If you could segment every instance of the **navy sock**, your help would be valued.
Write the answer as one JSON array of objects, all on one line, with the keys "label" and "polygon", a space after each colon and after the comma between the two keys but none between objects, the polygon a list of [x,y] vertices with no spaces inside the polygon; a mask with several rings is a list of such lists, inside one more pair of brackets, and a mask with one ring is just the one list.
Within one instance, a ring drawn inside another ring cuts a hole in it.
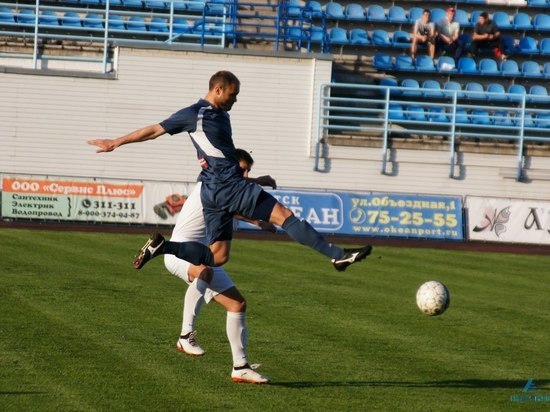
[{"label": "navy sock", "polygon": [[291,238],[303,245],[307,246],[332,259],[340,259],[344,254],[342,249],[327,242],[307,221],[298,219],[293,215],[286,219],[282,226],[283,230],[288,233]]},{"label": "navy sock", "polygon": [[214,256],[208,247],[198,242],[175,242],[167,241],[164,245],[164,249],[163,253],[174,255],[179,258],[187,261],[195,265],[206,264],[204,265],[213,266],[214,262]]}]

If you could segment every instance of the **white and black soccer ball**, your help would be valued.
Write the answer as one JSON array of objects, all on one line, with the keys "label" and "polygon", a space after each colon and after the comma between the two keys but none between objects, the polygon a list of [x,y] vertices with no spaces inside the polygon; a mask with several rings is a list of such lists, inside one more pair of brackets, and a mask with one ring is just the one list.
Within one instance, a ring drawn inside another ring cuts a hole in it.
[{"label": "white and black soccer ball", "polygon": [[443,283],[431,280],[421,285],[418,290],[416,296],[416,302],[419,309],[425,314],[432,316],[440,315],[446,311],[450,303],[450,294],[448,288]]}]

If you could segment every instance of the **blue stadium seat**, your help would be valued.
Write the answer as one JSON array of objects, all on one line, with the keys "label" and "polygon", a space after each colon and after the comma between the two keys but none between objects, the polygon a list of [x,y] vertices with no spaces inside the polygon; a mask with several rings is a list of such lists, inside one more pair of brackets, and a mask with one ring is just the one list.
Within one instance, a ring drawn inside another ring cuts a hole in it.
[{"label": "blue stadium seat", "polygon": [[80,0],[80,4],[86,5],[99,6],[101,5],[102,1],[100,0]]},{"label": "blue stadium seat", "polygon": [[538,54],[539,50],[537,45],[537,41],[533,38],[529,36],[524,36],[526,37],[522,37],[519,41],[518,49],[519,53],[526,54]]},{"label": "blue stadium seat", "polygon": [[469,74],[478,74],[478,71],[475,60],[473,58],[464,56],[466,57],[461,57],[458,62],[458,66],[457,68],[460,73]]},{"label": "blue stadium seat", "polygon": [[521,74],[518,64],[515,60],[511,60],[509,59],[501,62],[499,69],[500,69],[501,75],[509,77],[513,77],[520,76]]},{"label": "blue stadium seat", "polygon": [[452,57],[448,56],[441,56],[438,58],[437,65],[437,71],[440,72],[447,73],[456,72],[456,66],[455,61]]},{"label": "blue stadium seat", "polygon": [[544,55],[550,55],[550,38],[543,38],[539,43],[539,45],[540,53]]},{"label": "blue stadium seat", "polygon": [[550,62],[545,62],[543,66],[543,76],[546,78],[550,78]]},{"label": "blue stadium seat", "polygon": [[465,96],[466,97],[470,99],[486,99],[486,96],[484,88],[480,83],[476,82],[469,82],[464,86]]},{"label": "blue stadium seat", "polygon": [[4,7],[0,9],[0,23],[6,23],[10,24],[11,23],[15,23],[15,16],[13,12],[10,8]]},{"label": "blue stadium seat", "polygon": [[523,122],[523,127],[526,128],[531,128],[536,127],[533,117],[531,113],[525,113],[523,116],[519,113],[517,113],[512,119],[513,124],[519,127],[520,127],[522,122]]},{"label": "blue stadium seat", "polygon": [[364,21],[365,19],[365,11],[361,5],[356,3],[350,3],[346,5],[345,10],[345,15],[347,20],[351,20]]},{"label": "blue stadium seat", "polygon": [[56,13],[52,11],[44,11],[40,13],[39,18],[39,24],[42,25],[53,26],[57,26],[59,25],[59,21],[58,17]]},{"label": "blue stadium seat", "polygon": [[152,17],[149,23],[149,31],[152,32],[165,33],[169,32],[169,28],[166,19],[158,17]]},{"label": "blue stadium seat", "polygon": [[146,26],[145,21],[142,17],[138,16],[132,16],[128,19],[127,24],[127,30],[132,31],[142,32],[146,32],[147,31],[147,27]]},{"label": "blue stadium seat", "polygon": [[388,9],[388,21],[391,23],[407,23],[408,19],[405,10],[400,6],[393,6]]},{"label": "blue stadium seat", "polygon": [[508,87],[508,92],[507,90],[508,96],[510,101],[518,102],[523,100],[523,96],[527,95],[527,93],[526,89],[523,85],[517,84],[513,84]]},{"label": "blue stadium seat", "polygon": [[427,113],[427,117],[430,122],[444,123],[448,123],[449,122],[449,118],[446,113],[444,108],[440,107],[432,107],[428,109]]},{"label": "blue stadium seat", "polygon": [[122,16],[115,14],[109,14],[109,30],[125,30],[125,22]]},{"label": "blue stadium seat", "polygon": [[311,19],[321,19],[324,15],[324,14],[321,3],[319,1],[313,0],[308,0],[305,5],[305,7],[303,13],[304,16]]},{"label": "blue stadium seat", "polygon": [[288,26],[287,29],[287,39],[293,41],[300,41],[306,38],[305,37],[305,36],[301,26],[297,25],[295,26]]},{"label": "blue stadium seat", "polygon": [[455,117],[455,123],[460,124],[470,124],[471,120],[470,116],[465,109],[461,108],[457,108],[456,110]]},{"label": "blue stadium seat", "polygon": [[415,66],[418,71],[428,72],[435,71],[436,69],[434,63],[434,62],[430,56],[421,54],[416,57],[415,62]]},{"label": "blue stadium seat", "polygon": [[303,10],[301,1],[299,0],[288,0],[286,12],[288,17],[298,18],[302,17],[302,10]]},{"label": "blue stadium seat", "polygon": [[143,6],[143,4],[141,0],[122,0],[124,7],[133,8],[142,8]]},{"label": "blue stadium seat", "polygon": [[422,94],[418,80],[410,78],[406,78],[401,81],[401,87],[408,88],[410,89],[408,90],[403,90],[402,93],[403,96],[415,97],[419,97],[423,95]]},{"label": "blue stadium seat", "polygon": [[87,28],[100,29],[104,28],[103,27],[103,21],[102,16],[96,13],[88,13],[82,20],[83,26]]},{"label": "blue stadium seat", "polygon": [[355,45],[369,45],[370,43],[366,30],[359,28],[355,28],[350,31],[350,44]]},{"label": "blue stadium seat", "polygon": [[325,9],[325,14],[328,19],[338,20],[343,19],[341,20],[345,19],[344,11],[342,6],[340,3],[334,2],[330,2],[326,4]]},{"label": "blue stadium seat", "polygon": [[[110,7],[115,6],[121,6],[123,5],[122,0],[110,0]],[[106,0],[101,0],[103,4],[106,4]]]},{"label": "blue stadium seat", "polygon": [[492,83],[487,86],[486,92],[487,90],[487,99],[490,101],[504,101],[508,100],[508,95],[507,97],[506,91],[503,85],[504,84],[496,83]]},{"label": "blue stadium seat", "polygon": [[527,0],[527,4],[530,6],[537,7],[548,7],[547,0]]},{"label": "blue stadium seat", "polygon": [[222,16],[225,12],[226,9],[224,5],[223,1],[210,1],[205,3],[205,12],[207,15],[211,15]]},{"label": "blue stadium seat", "polygon": [[395,58],[395,67],[397,70],[404,71],[414,71],[415,69],[412,58],[407,54],[400,54],[402,55],[397,55]]},{"label": "blue stadium seat", "polygon": [[[322,27],[313,25],[310,28],[309,37],[309,41],[312,43],[317,43],[321,44],[324,43],[325,39],[325,32]],[[363,29],[359,29],[357,30],[361,30]]]},{"label": "blue stadium seat", "polygon": [[492,116],[493,124],[496,126],[506,127],[510,127],[514,126],[514,125],[510,116],[510,113],[506,111],[495,111]]},{"label": "blue stadium seat", "polygon": [[440,98],[444,96],[444,95],[441,91],[441,86],[439,82],[435,80],[430,79],[426,80],[422,83],[422,93],[424,97],[429,98]]},{"label": "blue stadium seat", "polygon": [[382,29],[377,29],[372,32],[371,35],[372,44],[378,46],[391,46],[391,42],[389,38],[388,32]]},{"label": "blue stadium seat", "polygon": [[330,44],[339,45],[345,45],[349,44],[349,39],[348,39],[346,30],[342,28],[338,27],[332,27],[334,28],[330,29],[328,39]]},{"label": "blue stadium seat", "polygon": [[519,52],[518,51],[518,49],[515,43],[515,40],[513,36],[507,35],[503,35],[502,38],[502,43],[505,53],[510,54]]},{"label": "blue stadium seat", "polygon": [[385,53],[376,53],[373,59],[373,65],[376,69],[381,70],[387,70],[392,69],[392,58],[389,54]]},{"label": "blue stadium seat", "polygon": [[203,0],[190,0],[187,4],[187,9],[198,13],[202,13],[207,3]]},{"label": "blue stadium seat", "polygon": [[540,31],[546,31],[550,30],[550,15],[548,14],[537,14],[533,19],[533,26],[535,30]]},{"label": "blue stadium seat", "polygon": [[500,11],[493,13],[493,21],[496,26],[500,29],[503,30],[512,29],[512,24],[510,20],[510,17],[506,12]]},{"label": "blue stadium seat", "polygon": [[548,99],[548,91],[545,86],[539,85],[534,85],[530,87],[527,98],[529,102],[550,102],[550,99]]},{"label": "blue stadium seat", "polygon": [[483,109],[473,109],[471,112],[471,118],[472,124],[481,125],[490,125],[492,124],[491,119],[487,110]]},{"label": "blue stadium seat", "polygon": [[424,108],[422,106],[416,105],[411,105],[406,108],[405,113],[407,120],[414,121],[424,122],[427,121]]},{"label": "blue stadium seat", "polygon": [[521,66],[521,71],[523,76],[528,77],[542,77],[542,74],[540,66],[538,62],[534,61],[524,61]]},{"label": "blue stadium seat", "polygon": [[[390,89],[390,96],[397,96],[401,95],[401,91],[397,89],[398,85],[398,81],[394,78],[385,77],[380,80],[379,84],[380,86],[384,86]],[[381,88],[381,92],[382,96],[386,96],[386,90]]]},{"label": "blue stadium seat", "polygon": [[499,70],[497,64],[495,60],[490,58],[484,58],[479,61],[479,72],[484,75],[500,75]]},{"label": "blue stadium seat", "polygon": [[182,18],[178,19],[174,19],[173,24],[173,33],[178,34],[184,34],[191,33],[192,29],[189,23],[186,19],[180,19]]},{"label": "blue stadium seat", "polygon": [[407,17],[409,23],[414,24],[418,19],[422,17],[423,12],[423,8],[419,7],[412,7],[411,9],[410,7]]},{"label": "blue stadium seat", "polygon": [[446,17],[446,13],[444,9],[440,8],[432,8],[430,12],[430,20],[431,22],[436,23],[442,19]]},{"label": "blue stadium seat", "polygon": [[19,12],[16,16],[17,22],[21,24],[29,24],[34,25],[35,23],[35,19],[36,17],[34,11],[31,9],[23,9],[19,11]]},{"label": "blue stadium seat", "polygon": [[398,30],[393,33],[392,39],[391,41],[394,48],[410,48],[411,46],[411,40],[409,32]]},{"label": "blue stadium seat", "polygon": [[550,113],[537,113],[535,117],[535,123],[536,127],[543,128],[550,128]]},{"label": "blue stadium seat", "polygon": [[403,109],[401,105],[393,103],[390,103],[388,107],[388,118],[391,120],[404,120],[405,118],[403,111]]},{"label": "blue stadium seat", "polygon": [[455,81],[447,81],[444,85],[443,89],[447,91],[456,91],[458,99],[464,96],[464,94],[462,91],[462,86],[459,82]]},{"label": "blue stadium seat", "polygon": [[457,9],[455,13],[455,16],[454,21],[458,22],[461,28],[466,28],[471,26],[468,13],[465,10],[461,9]]},{"label": "blue stadium seat", "polygon": [[368,6],[366,13],[366,17],[368,21],[374,21],[383,22],[387,20],[386,17],[384,8],[382,6],[375,4]]},{"label": "blue stadium seat", "polygon": [[65,12],[61,19],[61,24],[62,26],[71,27],[75,27],[79,28],[82,27],[82,24],[80,16],[78,13],[71,11],[67,11],[69,12]]},{"label": "blue stadium seat", "polygon": [[513,28],[516,30],[529,30],[533,28],[530,17],[528,14],[522,12],[518,12],[518,13],[514,15],[513,20],[512,18]]}]

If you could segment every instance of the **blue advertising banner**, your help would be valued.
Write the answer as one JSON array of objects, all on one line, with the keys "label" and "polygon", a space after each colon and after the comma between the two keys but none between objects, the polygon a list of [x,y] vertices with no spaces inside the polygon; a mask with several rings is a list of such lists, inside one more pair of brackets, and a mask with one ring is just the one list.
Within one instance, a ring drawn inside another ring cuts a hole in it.
[{"label": "blue advertising banner", "polygon": [[[270,192],[283,204],[292,210],[297,217],[305,219],[320,232],[343,235],[362,235],[366,236],[456,240],[463,240],[462,198],[458,197],[403,194],[389,194],[373,193],[365,194],[343,193],[328,193],[274,190]],[[255,227],[239,221],[238,229],[251,229]]]}]

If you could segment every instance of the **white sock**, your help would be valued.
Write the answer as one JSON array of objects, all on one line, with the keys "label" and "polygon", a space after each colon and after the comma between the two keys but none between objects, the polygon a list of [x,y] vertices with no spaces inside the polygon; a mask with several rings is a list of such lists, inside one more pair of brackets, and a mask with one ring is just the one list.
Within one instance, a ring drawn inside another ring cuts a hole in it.
[{"label": "white sock", "polygon": [[232,353],[234,367],[243,366],[248,363],[246,352],[247,337],[246,316],[246,312],[227,312],[226,330]]},{"label": "white sock", "polygon": [[196,278],[187,289],[184,300],[183,313],[183,317],[181,335],[185,335],[194,330],[195,321],[200,312],[201,309],[204,302],[204,291],[208,284],[201,279]]}]

